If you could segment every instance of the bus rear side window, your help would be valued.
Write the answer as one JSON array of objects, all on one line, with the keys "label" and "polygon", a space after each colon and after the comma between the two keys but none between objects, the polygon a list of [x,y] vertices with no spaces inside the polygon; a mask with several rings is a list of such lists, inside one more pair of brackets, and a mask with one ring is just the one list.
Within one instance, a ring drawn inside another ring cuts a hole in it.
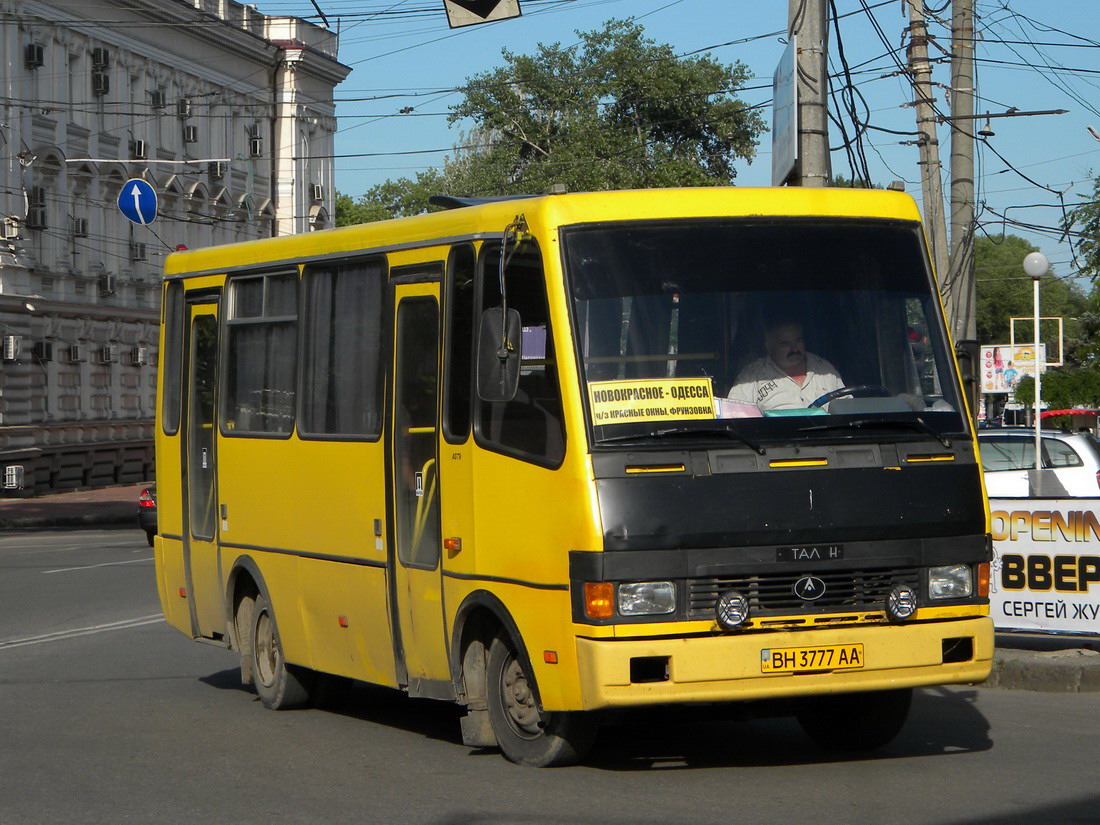
[{"label": "bus rear side window", "polygon": [[297,352],[297,272],[237,278],[230,282],[230,313],[227,319],[227,342],[225,392],[221,430],[226,435],[255,434],[289,434],[294,429]]},{"label": "bus rear side window", "polygon": [[303,280],[304,342],[300,433],[316,437],[377,438],[381,432],[382,390],[382,325],[384,260],[378,258],[335,266],[307,267]]},{"label": "bus rear side window", "polygon": [[181,370],[182,366],[184,317],[185,303],[183,299],[183,284],[177,280],[168,284],[164,304],[164,339],[162,353],[163,386],[162,407],[162,429],[165,434],[173,435],[179,430],[181,410]]}]

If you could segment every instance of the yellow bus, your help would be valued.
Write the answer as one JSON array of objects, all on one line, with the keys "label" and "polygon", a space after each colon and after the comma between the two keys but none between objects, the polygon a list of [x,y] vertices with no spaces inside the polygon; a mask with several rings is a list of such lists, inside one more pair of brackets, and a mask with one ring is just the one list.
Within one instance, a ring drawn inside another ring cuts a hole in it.
[{"label": "yellow bus", "polygon": [[269,709],[300,707],[328,674],[461,704],[464,744],[499,748],[510,761],[542,767],[581,759],[608,710],[663,705],[739,703],[742,708],[794,715],[817,742],[844,750],[880,747],[900,731],[916,686],[979,682],[990,673],[993,639],[988,607],[989,523],[975,444],[915,202],[898,191],[715,188],[566,194],[517,199],[444,200],[449,210],[409,218],[173,254],[166,260],[157,431],[159,534],[155,541],[157,583],[166,620],[183,633],[239,651],[242,675]]}]

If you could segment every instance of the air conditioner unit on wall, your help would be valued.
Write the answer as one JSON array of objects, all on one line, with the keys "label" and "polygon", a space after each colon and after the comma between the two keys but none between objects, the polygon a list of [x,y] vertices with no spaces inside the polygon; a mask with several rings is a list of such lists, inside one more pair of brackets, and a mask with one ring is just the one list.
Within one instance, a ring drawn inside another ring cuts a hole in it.
[{"label": "air conditioner unit on wall", "polygon": [[166,93],[161,89],[156,89],[151,92],[151,107],[154,109],[163,109],[166,105]]},{"label": "air conditioner unit on wall", "polygon": [[73,217],[73,229],[72,234],[74,238],[87,238],[89,233],[88,222],[88,218],[77,218]]},{"label": "air conditioner unit on wall", "polygon": [[99,362],[104,364],[113,363],[116,359],[116,349],[114,345],[108,344],[102,347],[99,351]]},{"label": "air conditioner unit on wall", "polygon": [[185,143],[198,143],[198,130],[196,126],[190,125],[185,125],[183,131],[183,139]]},{"label": "air conditioner unit on wall", "polygon": [[113,295],[116,290],[116,277],[114,273],[102,273],[99,278],[99,291],[101,295]]},{"label": "air conditioner unit on wall", "polygon": [[192,114],[192,101],[188,98],[183,98],[177,101],[177,115],[181,118],[189,118]]},{"label": "air conditioner unit on wall", "polygon": [[72,363],[82,363],[85,359],[83,347],[74,344],[68,347],[68,360]]},{"label": "air conditioner unit on wall", "polygon": [[98,70],[110,68],[110,51],[106,48],[100,47],[93,49],[92,56],[93,68]]},{"label": "air conditioner unit on wall", "polygon": [[9,465],[4,468],[4,480],[3,485],[4,489],[15,490],[20,490],[24,489],[25,479],[25,470],[23,465]]},{"label": "air conditioner unit on wall", "polygon": [[249,153],[250,157],[261,157],[263,154],[263,140],[259,137],[253,137],[249,139]]},{"label": "air conditioner unit on wall", "polygon": [[110,91],[110,76],[102,72],[93,72],[92,76],[92,94],[98,97],[106,96]]},{"label": "air conditioner unit on wall", "polygon": [[323,202],[324,198],[324,186],[321,184],[311,184],[310,190],[311,198],[315,202]]},{"label": "air conditioner unit on wall", "polygon": [[44,44],[37,42],[33,42],[26,45],[25,58],[25,64],[27,69],[36,69],[44,66]]},{"label": "air conditioner unit on wall", "polygon": [[147,245],[143,242],[130,242],[130,260],[135,262],[146,261],[147,259]]},{"label": "air conditioner unit on wall", "polygon": [[209,176],[215,180],[219,180],[223,178],[227,171],[227,163],[223,161],[213,161],[208,164]]},{"label": "air conditioner unit on wall", "polygon": [[36,230],[42,230],[47,228],[47,211],[45,207],[32,207],[28,209],[26,224],[29,229]]},{"label": "air conditioner unit on wall", "polygon": [[3,219],[2,228],[2,236],[4,240],[18,240],[21,236],[20,232],[21,226],[21,222],[18,218],[12,217]]},{"label": "air conditioner unit on wall", "polygon": [[146,142],[140,139],[130,140],[129,147],[131,159],[138,160],[143,160],[147,158],[147,149]]},{"label": "air conditioner unit on wall", "polygon": [[131,364],[134,366],[145,366],[148,362],[148,348],[144,346],[134,346],[131,351]]},{"label": "air conditioner unit on wall", "polygon": [[53,343],[49,341],[39,341],[34,344],[33,354],[35,359],[40,362],[48,362],[53,360]]},{"label": "air conditioner unit on wall", "polygon": [[14,334],[3,335],[2,344],[2,359],[5,361],[14,361],[18,360],[21,348],[21,336]]}]

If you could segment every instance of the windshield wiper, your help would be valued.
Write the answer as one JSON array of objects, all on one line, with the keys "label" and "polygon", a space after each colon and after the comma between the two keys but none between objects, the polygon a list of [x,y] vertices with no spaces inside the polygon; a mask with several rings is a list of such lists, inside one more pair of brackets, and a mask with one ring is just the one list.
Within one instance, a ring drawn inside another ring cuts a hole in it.
[{"label": "windshield wiper", "polygon": [[901,420],[891,419],[884,420],[876,419],[856,419],[837,423],[807,426],[799,428],[799,432],[816,432],[840,429],[856,429],[868,427],[897,427],[918,430],[935,438],[946,448],[951,448],[950,440],[919,417],[912,419]]},{"label": "windshield wiper", "polygon": [[670,427],[649,433],[618,436],[597,439],[597,445],[609,443],[654,440],[671,437],[690,436],[698,435],[702,436],[719,435],[735,440],[749,447],[760,455],[765,455],[766,451],[762,446],[733,429],[724,427],[702,427],[698,428],[686,427]]}]

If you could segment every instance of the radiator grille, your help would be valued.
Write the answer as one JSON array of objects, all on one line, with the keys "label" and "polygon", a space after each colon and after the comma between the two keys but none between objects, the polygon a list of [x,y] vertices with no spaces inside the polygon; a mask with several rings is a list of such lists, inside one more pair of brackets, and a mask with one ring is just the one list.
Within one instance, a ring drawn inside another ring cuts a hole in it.
[{"label": "radiator grille", "polygon": [[888,592],[894,585],[903,584],[911,586],[920,593],[918,568],[893,568],[887,569],[853,570],[818,572],[812,574],[825,583],[825,594],[814,601],[805,601],[794,594],[794,585],[807,573],[753,575],[694,579],[689,582],[689,616],[693,619],[713,618],[715,605],[719,595],[728,590],[738,590],[750,601],[750,615],[763,615],[784,613],[817,613],[848,610],[882,609]]}]

